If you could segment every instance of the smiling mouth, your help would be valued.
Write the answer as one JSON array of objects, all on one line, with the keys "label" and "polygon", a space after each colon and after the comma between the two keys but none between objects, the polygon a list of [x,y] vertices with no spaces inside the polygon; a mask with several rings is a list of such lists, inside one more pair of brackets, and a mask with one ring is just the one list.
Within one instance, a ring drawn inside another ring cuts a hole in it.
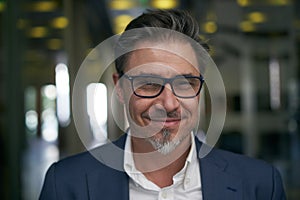
[{"label": "smiling mouth", "polygon": [[184,114],[180,112],[164,112],[159,110],[151,113],[143,113],[143,115],[142,116],[147,120],[149,124],[153,124],[154,126],[167,128],[170,129],[177,129],[180,125],[184,119],[188,118],[187,115]]},{"label": "smiling mouth", "polygon": [[148,119],[152,121],[163,122],[170,122],[177,121],[181,121],[181,119],[179,118],[150,118]]},{"label": "smiling mouth", "polygon": [[173,128],[179,126],[180,122],[181,124],[182,119],[178,118],[151,118],[153,119],[148,118],[148,121],[149,119],[152,123],[156,124],[155,123],[163,124],[161,125],[165,128]]}]

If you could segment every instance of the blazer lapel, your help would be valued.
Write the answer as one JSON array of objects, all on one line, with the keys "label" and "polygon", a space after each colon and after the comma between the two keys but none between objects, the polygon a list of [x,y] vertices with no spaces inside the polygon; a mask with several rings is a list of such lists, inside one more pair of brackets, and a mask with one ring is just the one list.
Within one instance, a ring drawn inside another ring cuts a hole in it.
[{"label": "blazer lapel", "polygon": [[[232,199],[230,200],[238,199],[242,199],[242,180],[237,177],[233,176],[227,172],[226,173],[226,168],[228,164],[226,160],[216,154],[213,149],[203,158],[199,158],[202,189],[203,200],[209,200]],[[197,149],[199,153],[200,148],[210,148],[204,144],[200,143],[196,138]]]},{"label": "blazer lapel", "polygon": [[129,200],[129,177],[125,172],[123,168],[124,156],[124,148],[127,135],[125,133],[120,139],[113,143],[107,144],[101,147],[96,149],[96,151],[92,152],[93,156],[101,163],[95,170],[91,171],[86,174],[89,197],[90,200],[108,199],[111,200]]},{"label": "blazer lapel", "polygon": [[87,175],[87,181],[89,196],[89,200],[109,199],[110,200],[129,200],[129,190],[128,177],[126,173],[118,171],[112,173],[108,173],[103,171],[98,170],[97,172],[89,173]]},{"label": "blazer lapel", "polygon": [[[199,158],[202,189],[203,200],[208,200],[231,199],[231,200],[238,199],[238,200],[242,199],[242,181],[237,177],[233,176],[226,172],[226,168],[228,164],[226,160],[219,156],[213,150],[203,158]],[[106,170],[103,170],[103,166],[99,169],[87,173],[87,183],[89,194],[89,199],[92,200],[106,199],[115,200],[129,200],[129,179],[127,175],[124,171],[119,171],[114,169],[106,168]],[[126,136],[120,139],[116,144],[118,146],[122,149],[124,149],[125,140]],[[201,148],[206,148],[208,147],[204,144],[195,139],[198,153]],[[123,163],[123,154],[119,154],[114,160],[119,160],[118,164]],[[106,150],[101,149],[100,153],[101,152],[107,152],[111,151],[110,146],[106,146]],[[99,156],[103,158],[103,154]]]}]

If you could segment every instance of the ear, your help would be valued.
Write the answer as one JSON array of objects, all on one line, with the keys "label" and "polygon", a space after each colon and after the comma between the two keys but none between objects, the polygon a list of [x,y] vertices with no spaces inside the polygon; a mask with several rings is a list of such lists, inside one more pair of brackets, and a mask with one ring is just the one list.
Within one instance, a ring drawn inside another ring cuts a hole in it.
[{"label": "ear", "polygon": [[123,90],[120,85],[120,78],[118,73],[113,73],[112,77],[115,85],[115,88],[118,99],[120,103],[124,104],[125,100],[124,102],[124,95]]}]

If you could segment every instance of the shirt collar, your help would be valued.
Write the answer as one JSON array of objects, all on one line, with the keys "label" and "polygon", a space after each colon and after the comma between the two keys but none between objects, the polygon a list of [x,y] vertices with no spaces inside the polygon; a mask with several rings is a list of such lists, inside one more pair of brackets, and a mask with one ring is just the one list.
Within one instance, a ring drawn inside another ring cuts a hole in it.
[{"label": "shirt collar", "polygon": [[159,189],[160,188],[146,178],[143,174],[143,173],[136,169],[134,162],[131,145],[132,145],[131,138],[130,130],[128,130],[125,144],[124,153],[124,169],[127,174],[131,179],[135,185],[136,186],[140,186],[147,189],[154,190],[158,191]]},{"label": "shirt collar", "polygon": [[183,186],[185,190],[188,188],[195,188],[200,186],[201,188],[201,182],[200,173],[199,162],[197,156],[197,152],[196,147],[194,134],[192,132],[191,134],[191,146],[190,151],[186,160],[186,163],[184,168],[182,169],[185,169],[184,179],[183,182]]},{"label": "shirt collar", "polygon": [[131,137],[130,130],[128,130],[127,134],[126,143],[125,141],[124,156],[124,168],[127,174],[136,173],[138,172],[135,167],[133,157],[131,146]]},{"label": "shirt collar", "polygon": [[[173,177],[173,180],[175,184],[177,180],[183,184],[184,189],[188,188],[192,188],[201,186],[201,180],[200,176],[199,163],[197,158],[197,154],[195,140],[194,135],[191,131],[191,146],[190,151],[186,160],[184,168]],[[135,168],[132,151],[131,148],[132,143],[131,142],[130,130],[128,130],[124,151],[124,169],[126,173],[130,176],[137,185],[138,176],[144,175],[142,173]],[[196,177],[195,175],[196,172]]]}]

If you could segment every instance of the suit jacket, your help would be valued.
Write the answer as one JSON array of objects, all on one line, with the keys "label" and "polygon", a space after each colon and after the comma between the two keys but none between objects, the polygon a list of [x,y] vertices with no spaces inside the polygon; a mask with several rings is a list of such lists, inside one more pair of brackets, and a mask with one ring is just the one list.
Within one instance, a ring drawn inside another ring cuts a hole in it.
[{"label": "suit jacket", "polygon": [[[40,200],[52,200],[56,199],[63,200],[69,200],[73,199],[82,200],[129,200],[129,177],[123,170],[123,151],[126,139],[126,134],[113,143],[107,144],[97,148],[89,152],[82,153],[62,160],[51,165],[46,175],[45,180],[40,196]],[[213,148],[205,158],[199,158],[203,200],[252,200],[256,199],[261,200],[282,200],[286,199],[280,175],[278,171],[272,166],[263,161],[254,159],[241,155]],[[196,139],[196,146],[198,151],[203,144]],[[119,147],[122,150],[117,152],[115,146]],[[108,166],[115,166],[114,168]]]}]

